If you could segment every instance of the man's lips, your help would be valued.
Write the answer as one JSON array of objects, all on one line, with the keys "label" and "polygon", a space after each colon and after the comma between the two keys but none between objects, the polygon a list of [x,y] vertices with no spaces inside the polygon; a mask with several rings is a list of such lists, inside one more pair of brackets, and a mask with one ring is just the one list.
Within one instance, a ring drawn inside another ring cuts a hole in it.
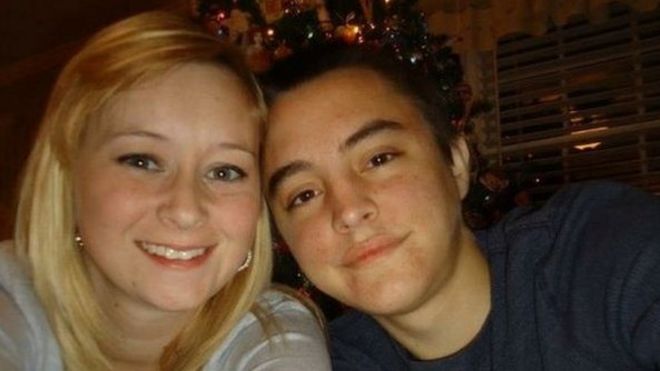
[{"label": "man's lips", "polygon": [[364,265],[395,250],[398,247],[408,238],[409,234],[403,236],[377,235],[355,244],[347,251],[342,260],[343,265],[350,267],[356,267]]}]

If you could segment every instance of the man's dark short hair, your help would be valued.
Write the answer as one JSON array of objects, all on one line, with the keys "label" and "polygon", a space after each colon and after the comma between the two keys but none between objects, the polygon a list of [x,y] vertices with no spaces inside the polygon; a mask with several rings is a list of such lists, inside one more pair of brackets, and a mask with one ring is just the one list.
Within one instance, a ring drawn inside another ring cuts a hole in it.
[{"label": "man's dark short hair", "polygon": [[377,50],[360,46],[353,46],[342,44],[330,43],[308,48],[295,53],[287,59],[277,62],[269,72],[262,77],[262,83],[269,107],[276,99],[278,94],[286,92],[331,71],[350,68],[360,68],[373,71],[390,84],[397,92],[410,99],[421,113],[429,126],[439,147],[447,159],[451,164],[451,144],[455,137],[456,133],[447,113],[447,104],[435,82],[421,71],[399,60],[391,53],[385,50]]}]

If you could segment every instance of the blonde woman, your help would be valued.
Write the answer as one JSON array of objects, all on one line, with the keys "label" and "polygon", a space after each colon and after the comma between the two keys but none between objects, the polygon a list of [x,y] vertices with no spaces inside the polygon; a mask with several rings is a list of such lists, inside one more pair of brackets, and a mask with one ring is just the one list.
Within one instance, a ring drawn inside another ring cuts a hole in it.
[{"label": "blonde woman", "polygon": [[268,289],[271,270],[269,226],[261,196],[258,165],[265,110],[260,91],[238,55],[228,46],[219,43],[186,19],[166,13],[154,12],[138,15],[108,27],[93,37],[63,70],[54,89],[25,172],[19,200],[14,241],[0,247],[0,369],[5,370],[324,370],[329,369],[324,339],[315,317],[300,303],[281,292]]}]

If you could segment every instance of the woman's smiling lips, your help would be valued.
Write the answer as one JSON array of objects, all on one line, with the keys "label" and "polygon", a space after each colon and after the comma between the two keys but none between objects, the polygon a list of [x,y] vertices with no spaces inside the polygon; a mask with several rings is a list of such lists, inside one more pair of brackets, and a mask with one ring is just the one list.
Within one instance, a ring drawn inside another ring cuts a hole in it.
[{"label": "woman's smiling lips", "polygon": [[143,241],[137,241],[138,247],[149,257],[154,261],[162,265],[175,268],[190,268],[199,266],[207,259],[213,246],[199,247],[199,245],[195,246],[179,246]]},{"label": "woman's smiling lips", "polygon": [[388,235],[376,235],[354,245],[347,251],[342,260],[343,265],[352,268],[361,267],[368,264],[374,260],[387,255],[398,247],[408,238],[409,234],[400,237]]}]

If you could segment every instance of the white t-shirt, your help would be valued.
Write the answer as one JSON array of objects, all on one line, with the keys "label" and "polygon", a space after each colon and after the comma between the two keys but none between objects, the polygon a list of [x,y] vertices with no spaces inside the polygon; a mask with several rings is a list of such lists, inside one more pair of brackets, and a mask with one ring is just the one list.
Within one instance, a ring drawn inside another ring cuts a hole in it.
[{"label": "white t-shirt", "polygon": [[[331,369],[324,336],[315,318],[306,307],[294,299],[276,290],[268,290],[258,299],[267,316],[273,319],[277,324],[272,334],[266,334],[256,316],[249,313],[240,321],[204,367],[204,371],[219,370],[245,371],[250,370],[269,371],[314,370],[327,371]],[[58,344],[51,330],[44,312],[34,292],[30,281],[13,255],[9,242],[2,242],[0,246],[0,370],[7,371],[20,370],[41,371],[62,370],[63,366]]]}]

